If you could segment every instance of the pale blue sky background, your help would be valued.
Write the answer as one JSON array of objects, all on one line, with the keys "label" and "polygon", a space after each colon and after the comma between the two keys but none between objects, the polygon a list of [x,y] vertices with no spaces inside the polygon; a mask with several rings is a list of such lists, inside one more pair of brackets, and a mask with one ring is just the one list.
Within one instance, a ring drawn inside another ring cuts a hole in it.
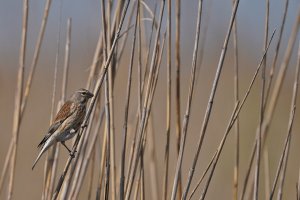
[{"label": "pale blue sky background", "polygon": [[[48,25],[46,31],[42,54],[43,57],[43,51],[47,50],[46,62],[54,60],[56,40],[59,22],[59,6],[62,1],[62,30],[61,34],[63,46],[64,42],[66,21],[68,17],[72,17],[73,21],[72,36],[72,55],[77,58],[92,55],[94,50],[100,25],[100,2],[99,0],[53,0],[50,12]],[[261,52],[263,37],[265,2],[264,0],[241,0],[238,12],[238,27],[240,51],[241,56],[252,56],[259,57]],[[19,48],[22,17],[22,0],[0,0],[0,51],[1,69],[4,62],[6,66],[16,67]],[[231,12],[231,0],[204,0],[204,5],[203,26],[209,22],[208,31],[208,36],[205,45],[205,53],[208,55],[217,55],[223,42],[227,28]],[[192,51],[192,46],[194,42],[194,36],[198,1],[194,0],[182,0],[182,50],[189,55]],[[45,1],[39,0],[30,0],[29,15],[28,57],[27,61],[31,60],[33,49],[37,36],[43,12]],[[283,12],[284,0],[270,0],[270,32],[279,25]],[[300,0],[290,0],[285,30],[283,36],[285,45],[300,5]],[[150,1],[145,1],[153,8],[155,1]],[[78,65],[85,65],[84,61]]]}]

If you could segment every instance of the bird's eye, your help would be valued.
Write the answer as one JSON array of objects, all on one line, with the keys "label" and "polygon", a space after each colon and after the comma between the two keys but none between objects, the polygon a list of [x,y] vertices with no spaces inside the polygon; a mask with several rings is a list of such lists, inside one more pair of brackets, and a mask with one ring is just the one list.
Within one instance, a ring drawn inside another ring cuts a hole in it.
[{"label": "bird's eye", "polygon": [[82,92],[82,94],[84,97],[87,93],[86,92]]}]

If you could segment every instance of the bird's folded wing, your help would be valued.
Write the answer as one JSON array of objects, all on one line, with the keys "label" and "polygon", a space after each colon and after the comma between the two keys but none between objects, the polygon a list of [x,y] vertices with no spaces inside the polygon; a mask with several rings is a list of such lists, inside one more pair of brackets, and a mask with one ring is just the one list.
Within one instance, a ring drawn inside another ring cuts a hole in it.
[{"label": "bird's folded wing", "polygon": [[60,126],[66,119],[74,113],[75,109],[72,101],[67,101],[61,108],[57,114],[54,120],[54,121],[48,130],[47,134],[45,136],[41,142],[39,143],[38,147],[41,147],[47,140]]}]

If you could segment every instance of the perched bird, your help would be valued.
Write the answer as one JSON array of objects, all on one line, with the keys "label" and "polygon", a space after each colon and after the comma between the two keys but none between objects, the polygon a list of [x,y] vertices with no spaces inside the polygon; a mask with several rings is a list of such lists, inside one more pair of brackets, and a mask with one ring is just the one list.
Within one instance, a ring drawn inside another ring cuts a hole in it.
[{"label": "perched bird", "polygon": [[57,114],[53,122],[43,140],[38,144],[38,148],[41,148],[40,152],[37,157],[32,167],[32,171],[36,164],[44,152],[51,146],[57,142],[59,142],[64,145],[71,155],[71,150],[65,145],[65,141],[71,139],[76,133],[80,127],[84,119],[86,113],[86,109],[88,100],[94,96],[92,93],[85,89],[79,89],[71,96],[70,100],[66,101]]}]

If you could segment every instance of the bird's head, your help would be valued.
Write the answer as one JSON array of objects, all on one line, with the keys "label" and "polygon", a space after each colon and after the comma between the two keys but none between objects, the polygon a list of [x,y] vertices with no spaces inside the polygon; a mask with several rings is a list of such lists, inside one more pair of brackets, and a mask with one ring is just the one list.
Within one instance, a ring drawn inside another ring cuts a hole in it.
[{"label": "bird's head", "polygon": [[85,89],[80,89],[78,90],[73,94],[72,99],[76,102],[81,103],[85,103],[91,98],[94,96],[91,92]]}]

